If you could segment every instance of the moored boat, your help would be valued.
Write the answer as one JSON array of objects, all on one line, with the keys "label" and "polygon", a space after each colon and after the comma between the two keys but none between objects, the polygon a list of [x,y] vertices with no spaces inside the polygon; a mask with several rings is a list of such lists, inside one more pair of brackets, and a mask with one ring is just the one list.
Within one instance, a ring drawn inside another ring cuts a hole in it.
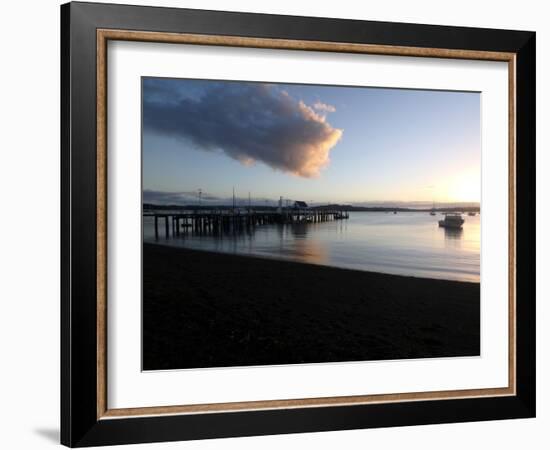
[{"label": "moored boat", "polygon": [[463,222],[464,224],[464,219],[460,213],[446,213],[444,219],[438,222],[440,227],[458,229],[462,228]]}]

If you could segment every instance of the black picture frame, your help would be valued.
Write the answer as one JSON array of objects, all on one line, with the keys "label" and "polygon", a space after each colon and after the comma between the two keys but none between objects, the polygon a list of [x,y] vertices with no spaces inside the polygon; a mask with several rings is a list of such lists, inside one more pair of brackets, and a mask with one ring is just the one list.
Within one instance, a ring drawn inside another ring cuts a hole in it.
[{"label": "black picture frame", "polygon": [[[72,447],[320,431],[535,417],[535,122],[535,32],[348,20],[88,3],[77,2],[61,5],[61,373],[61,443]],[[97,213],[96,62],[98,29],[131,30],[365,44],[408,47],[510,52],[516,54],[516,293],[516,395],[510,396],[349,405],[251,411],[133,417],[112,419],[98,418],[97,370],[98,352],[97,315]]]}]

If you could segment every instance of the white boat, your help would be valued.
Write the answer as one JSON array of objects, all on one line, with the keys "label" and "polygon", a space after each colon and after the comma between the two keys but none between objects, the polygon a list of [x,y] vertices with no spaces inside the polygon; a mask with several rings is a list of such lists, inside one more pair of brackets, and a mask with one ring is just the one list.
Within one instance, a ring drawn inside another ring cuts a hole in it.
[{"label": "white boat", "polygon": [[440,227],[458,229],[462,228],[463,222],[464,224],[464,219],[460,213],[446,213],[444,219],[438,222]]}]

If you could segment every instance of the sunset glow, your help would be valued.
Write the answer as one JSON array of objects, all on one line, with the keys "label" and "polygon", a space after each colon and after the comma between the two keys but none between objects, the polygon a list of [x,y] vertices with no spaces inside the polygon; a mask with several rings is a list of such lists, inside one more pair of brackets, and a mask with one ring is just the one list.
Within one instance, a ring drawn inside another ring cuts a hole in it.
[{"label": "sunset glow", "polygon": [[440,202],[480,202],[480,93],[286,84],[145,78],[143,82],[143,183],[147,201],[158,202],[193,203],[198,187],[214,202],[230,198],[235,187],[237,197],[250,197],[256,202],[277,202],[280,197],[305,200],[312,203]]}]

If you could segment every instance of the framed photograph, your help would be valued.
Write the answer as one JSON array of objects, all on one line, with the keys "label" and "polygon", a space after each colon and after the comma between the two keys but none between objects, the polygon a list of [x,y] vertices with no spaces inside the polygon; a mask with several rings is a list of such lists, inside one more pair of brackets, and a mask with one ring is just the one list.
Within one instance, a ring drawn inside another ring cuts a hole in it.
[{"label": "framed photograph", "polygon": [[62,118],[61,441],[70,447],[535,417],[535,32],[83,3],[71,3],[61,6]]}]

